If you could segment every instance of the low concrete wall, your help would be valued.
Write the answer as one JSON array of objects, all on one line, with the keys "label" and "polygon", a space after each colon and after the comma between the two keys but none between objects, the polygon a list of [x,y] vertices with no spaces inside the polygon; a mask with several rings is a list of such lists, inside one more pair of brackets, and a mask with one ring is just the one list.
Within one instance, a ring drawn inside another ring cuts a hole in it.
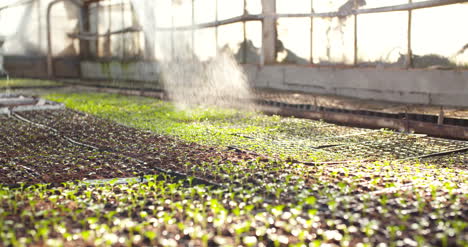
[{"label": "low concrete wall", "polygon": [[160,68],[156,62],[115,62],[117,61],[107,62],[85,61],[81,63],[81,69],[82,77],[86,79],[111,80],[118,80],[141,81],[159,82]]},{"label": "low concrete wall", "polygon": [[47,76],[46,57],[42,56],[5,56],[4,61],[4,67],[10,77],[21,77],[42,78],[46,78]]},{"label": "low concrete wall", "polygon": [[436,70],[405,70],[391,69],[357,68],[308,67],[288,65],[274,65],[261,67],[253,65],[243,65],[253,87],[258,88],[274,89],[343,96],[365,99],[369,99],[405,103],[432,105],[463,106],[468,108],[468,71]]},{"label": "low concrete wall", "polygon": [[60,58],[54,58],[53,62],[54,68],[55,77],[62,78],[79,78],[80,76],[80,61],[78,57],[64,57]]},{"label": "low concrete wall", "polygon": [[[253,88],[273,89],[352,97],[356,98],[429,105],[461,106],[468,107],[468,71],[436,70],[406,70],[392,69],[358,68],[311,67],[288,65],[270,65],[261,67],[256,65],[243,65],[244,69]],[[87,61],[81,63],[82,77],[90,79],[148,81],[158,81],[160,77],[160,68],[156,62],[133,62],[129,63],[109,62],[108,63]]]},{"label": "low concrete wall", "polygon": [[[19,77],[42,78],[47,78],[47,64],[45,56],[5,56],[4,67],[6,71],[7,71],[10,77]],[[56,77],[63,78],[75,78],[80,77],[80,62],[78,57],[57,57],[59,58],[54,58],[53,62],[55,74]]]}]

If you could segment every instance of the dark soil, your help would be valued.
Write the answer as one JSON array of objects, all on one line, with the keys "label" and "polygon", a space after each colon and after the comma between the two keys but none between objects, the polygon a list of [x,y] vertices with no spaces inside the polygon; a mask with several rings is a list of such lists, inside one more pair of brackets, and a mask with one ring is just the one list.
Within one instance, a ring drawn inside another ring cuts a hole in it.
[{"label": "dark soil", "polygon": [[127,127],[112,122],[69,110],[43,111],[25,112],[18,115],[33,122],[45,125],[58,131],[56,131],[22,121],[16,118],[4,116],[0,116],[0,163],[4,164],[0,171],[0,183],[6,184],[23,183],[31,184],[38,183],[57,183],[75,180],[141,176],[158,173],[156,168],[172,170],[186,171],[187,164],[198,164],[214,160],[235,162],[255,158],[255,155],[232,151],[225,151],[192,143],[188,143],[169,137]]},{"label": "dark soil", "polygon": [[[67,110],[24,112],[12,117],[0,115],[0,184],[15,184],[58,183],[75,180],[129,177],[176,172],[222,186],[231,183],[222,190],[220,200],[231,216],[245,201],[253,207],[251,213],[245,213],[229,224],[216,228],[210,223],[203,229],[229,239],[235,239],[234,225],[254,215],[273,220],[270,227],[279,235],[287,236],[290,243],[298,240],[292,233],[294,227],[303,227],[320,239],[333,232],[345,235],[345,229],[352,229],[349,246],[354,246],[359,241],[374,243],[400,241],[399,246],[411,246],[402,241],[418,234],[432,246],[442,246],[441,238],[435,234],[445,234],[446,229],[439,229],[442,222],[467,222],[467,199],[463,196],[464,180],[463,173],[457,170],[450,171],[451,177],[441,176],[445,170],[414,165],[389,167],[374,163],[360,163],[307,166],[290,162],[270,160],[256,154],[224,148],[208,147],[129,127],[81,113]],[[73,195],[86,202],[77,206],[63,198],[58,202],[75,210],[81,209],[80,213],[64,213],[68,229],[93,230],[90,223],[81,225],[73,217],[81,219],[95,216],[99,222],[111,225],[110,220],[100,216],[115,210],[119,204],[123,209],[113,217],[121,219],[130,218],[136,222],[146,221],[137,214],[143,211],[173,213],[178,221],[190,226],[194,220],[183,210],[190,210],[189,206],[178,210],[175,206],[189,201],[198,202],[202,205],[212,199],[207,191],[189,196],[193,188],[185,183],[177,193],[167,192],[166,197],[148,189],[143,193],[130,193],[126,191],[113,191],[115,196],[100,196],[101,189],[94,187],[92,196],[86,197],[86,186],[77,187]],[[180,236],[179,244],[192,243],[188,235],[171,224],[162,225],[154,224],[149,231],[166,232],[167,237]],[[22,222],[23,226],[17,228],[18,236],[27,236],[25,229],[34,229],[38,218],[32,220],[17,213],[4,218],[12,222]],[[280,215],[270,215],[267,206],[283,205],[290,205],[282,210]],[[34,206],[40,209],[55,207],[57,203],[48,198]],[[453,187],[432,189],[422,186],[435,180]],[[300,213],[292,206],[312,195],[317,202],[303,204]],[[460,235],[446,237],[447,246],[463,246],[454,241],[466,239]],[[299,225],[299,218],[315,219],[316,223],[312,228]],[[392,236],[388,226],[402,226],[400,235]],[[99,216],[89,208],[89,201],[104,206],[98,210]],[[276,244],[263,232],[262,241],[271,247]],[[61,184],[55,188],[58,194],[67,195]],[[137,246],[154,245],[147,239],[143,239]],[[326,241],[337,246],[341,244],[340,240],[331,238]],[[130,205],[117,199],[133,196]],[[28,204],[22,203],[19,208],[21,212],[30,210]],[[87,245],[80,238],[71,245]],[[253,226],[246,232],[253,236],[257,229]],[[124,236],[132,235],[125,229],[118,234]],[[422,182],[408,180],[417,174],[416,180],[428,179]],[[258,228],[265,224],[254,218]],[[11,211],[12,199],[6,208]],[[217,216],[208,212],[206,216]],[[223,195],[233,195],[231,199]],[[149,183],[141,185],[150,187]]]}]

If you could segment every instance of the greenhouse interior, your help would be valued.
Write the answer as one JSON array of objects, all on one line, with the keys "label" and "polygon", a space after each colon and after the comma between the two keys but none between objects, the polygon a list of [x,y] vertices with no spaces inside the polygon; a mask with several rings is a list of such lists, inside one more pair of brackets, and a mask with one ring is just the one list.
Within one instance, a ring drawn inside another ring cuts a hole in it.
[{"label": "greenhouse interior", "polygon": [[296,246],[333,247],[468,246],[468,0],[1,0],[0,5],[0,246],[256,246],[263,247]]}]

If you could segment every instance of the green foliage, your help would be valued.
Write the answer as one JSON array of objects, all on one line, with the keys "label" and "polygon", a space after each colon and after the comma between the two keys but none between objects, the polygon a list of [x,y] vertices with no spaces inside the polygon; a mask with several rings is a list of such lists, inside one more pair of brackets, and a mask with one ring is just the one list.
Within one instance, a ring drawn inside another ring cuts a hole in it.
[{"label": "green foliage", "polygon": [[[334,151],[347,150],[351,153],[359,151],[359,142],[381,148],[395,141],[408,140],[417,147],[424,145],[417,139],[387,131],[370,132],[364,139],[352,135],[362,129],[334,126],[324,122],[265,116],[254,112],[244,113],[233,110],[205,108],[179,110],[172,104],[148,98],[119,96],[107,94],[49,94],[48,99],[64,102],[69,107],[128,125],[209,145],[235,145],[268,154],[278,154],[282,159],[213,160],[209,162],[190,162],[179,164],[188,177],[174,178],[166,174],[146,175],[143,183],[118,184],[115,179],[100,185],[70,182],[52,186],[40,184],[28,187],[21,183],[16,189],[0,185],[0,241],[7,246],[60,246],[66,243],[71,245],[120,246],[161,246],[186,245],[254,246],[260,243],[278,246],[292,246],[349,245],[376,246],[381,242],[415,245],[466,245],[466,218],[463,214],[466,210],[466,170],[446,168],[415,162],[349,162],[307,165],[285,160],[290,157],[305,158],[299,153],[307,149],[307,157],[315,161],[354,157],[343,154],[330,154],[330,151],[316,152],[309,145],[342,145]],[[199,176],[219,185],[215,187],[199,184]],[[325,137],[321,139],[313,137],[314,133]],[[346,136],[337,141],[337,134]],[[288,143],[289,139],[295,140],[296,144]]]},{"label": "green foliage", "polygon": [[[96,186],[80,183],[64,183],[56,187],[47,185],[13,188],[0,186],[0,239],[3,244],[14,246],[36,245],[61,246],[65,243],[105,246],[122,245],[142,246],[179,244],[188,245],[199,243],[204,246],[211,240],[221,245],[233,245],[242,244],[249,246],[270,241],[279,245],[311,245],[337,241],[344,245],[348,241],[359,242],[371,246],[386,238],[392,242],[400,241],[424,243],[429,245],[452,242],[462,246],[467,243],[463,236],[467,224],[460,218],[465,199],[463,193],[449,194],[443,184],[431,186],[435,190],[443,193],[431,202],[432,211],[418,213],[420,201],[416,196],[422,195],[432,201],[431,193],[425,194],[425,188],[414,188],[406,197],[412,204],[400,204],[396,199],[402,195],[388,192],[385,196],[386,203],[382,203],[382,196],[374,196],[368,191],[357,191],[352,195],[345,195],[339,187],[333,189],[333,176],[323,176],[314,182],[293,175],[287,183],[285,179],[268,179],[254,185],[242,176],[238,182],[226,184],[226,188],[215,188],[202,185],[191,186],[186,179],[178,180],[169,176],[147,176],[145,183],[116,184],[112,183]],[[261,183],[268,184],[275,188],[284,188],[289,192],[276,199],[273,194],[262,192],[268,188]],[[365,208],[359,205],[361,197],[364,192],[369,199]],[[327,191],[333,197],[319,196],[317,190]],[[270,163],[263,172],[274,171],[275,163]],[[298,173],[305,174],[309,168],[296,167]],[[390,211],[397,217],[385,215],[383,210]],[[243,169],[233,165],[225,170]],[[287,166],[282,165],[282,170],[288,173]],[[444,220],[449,214],[453,220]],[[317,184],[309,188],[304,184]],[[405,216],[405,220],[400,220],[399,215]],[[214,171],[214,176],[222,176]],[[370,191],[378,188],[368,187]],[[452,198],[449,203],[447,196]]]},{"label": "green foliage", "polygon": [[22,78],[14,78],[9,80],[5,79],[0,79],[0,89],[5,88],[10,88],[15,87],[13,88],[31,87],[35,87],[56,86],[61,86],[64,84],[59,82],[47,80],[30,79]]},{"label": "green foliage", "polygon": [[280,156],[284,158],[295,156],[296,158],[320,160],[321,152],[311,153],[309,149],[305,150],[292,150],[290,146],[300,149],[300,145],[288,143],[283,144],[270,140],[270,136],[278,136],[282,139],[293,136],[299,136],[305,134],[299,130],[317,127],[322,122],[310,123],[292,118],[284,119],[277,116],[268,116],[253,112],[242,112],[231,109],[209,108],[201,107],[186,109],[181,109],[171,103],[149,98],[96,93],[81,93],[79,94],[53,94],[46,96],[47,99],[65,103],[67,107],[88,113],[132,127],[147,129],[160,134],[175,136],[189,142],[195,142],[206,145],[223,146],[233,146],[248,149],[269,155]]}]

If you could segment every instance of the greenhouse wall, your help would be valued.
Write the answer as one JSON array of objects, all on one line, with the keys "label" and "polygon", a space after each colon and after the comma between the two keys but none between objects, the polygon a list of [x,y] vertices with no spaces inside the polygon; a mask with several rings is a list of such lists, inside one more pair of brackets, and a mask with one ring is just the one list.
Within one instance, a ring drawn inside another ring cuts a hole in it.
[{"label": "greenhouse wall", "polygon": [[361,68],[305,67],[290,65],[276,65],[261,67],[249,65],[244,66],[253,88],[273,89],[352,97],[355,98],[415,104],[434,105],[468,106],[468,71],[432,70],[416,70]]},{"label": "greenhouse wall", "polygon": [[[201,61],[209,61],[221,51],[230,53],[246,69],[252,87],[300,91],[402,102],[428,104],[467,105],[468,32],[464,32],[467,21],[468,3],[463,3],[395,12],[356,14],[352,11],[410,3],[408,0],[348,0],[326,1],[296,0],[294,5],[287,0],[179,0],[175,1],[155,0],[156,5],[161,4],[154,12],[154,40],[150,40],[142,30],[131,0],[104,0],[90,3],[86,8],[86,33],[80,33],[80,10],[68,0],[54,5],[51,17],[52,49],[54,76],[106,80],[150,81],[159,82],[161,77],[158,62],[163,63],[170,50],[178,49],[173,45],[182,40],[187,44],[194,57]],[[4,48],[6,57],[5,66],[12,76],[33,77],[47,77],[47,7],[53,0],[20,1],[6,0],[0,4],[0,34],[7,38]],[[320,17],[311,14],[328,12],[340,14]],[[224,20],[241,17],[237,22],[219,24]],[[413,3],[435,2],[424,0],[412,0]],[[192,27],[178,30],[179,26]]]},{"label": "greenhouse wall", "polygon": [[[411,70],[393,69],[357,68],[311,67],[292,65],[269,65],[261,67],[256,65],[246,65],[242,65],[252,88],[261,89],[272,89],[322,94],[395,102],[430,105],[468,106],[468,71],[434,70],[423,70],[417,69]],[[143,62],[128,63],[110,62],[112,63],[87,61],[82,63],[82,72],[84,77],[89,79],[112,80],[151,81],[156,83],[160,81],[159,69],[157,63]]]},{"label": "greenhouse wall", "polygon": [[[243,65],[252,87],[326,94],[398,102],[435,105],[468,106],[468,50],[464,48],[468,42],[467,32],[460,32],[468,21],[468,4],[455,4],[404,11],[391,11],[383,13],[352,14],[354,10],[385,7],[411,3],[407,0],[349,0],[327,1],[298,0],[293,4],[286,0],[271,1],[267,0],[181,0],[171,3],[167,1],[156,1],[154,13],[155,37],[154,44],[148,43],[148,37],[142,32],[132,32],[99,38],[93,51],[96,59],[83,62],[81,68],[84,77],[114,80],[161,81],[157,63],[163,63],[171,55],[169,51],[175,49],[173,40],[184,40],[198,60],[207,61],[217,55],[220,50],[232,53],[235,59]],[[138,18],[123,18],[132,14],[131,0],[113,1],[105,0],[92,5],[91,18],[92,30],[104,34],[107,30],[114,31],[138,24]],[[217,21],[248,15],[261,18],[257,20],[248,19],[221,25]],[[321,17],[306,16],[310,13],[339,13],[339,16]],[[193,25],[197,28],[180,30],[176,27],[189,27]],[[269,52],[273,52],[273,60],[265,59]],[[276,14],[276,21],[266,20]],[[265,43],[265,38],[272,38],[273,42]],[[431,2],[423,0],[416,0],[412,3]],[[116,62],[116,58],[125,62]],[[272,26],[264,26],[266,22]]]},{"label": "greenhouse wall", "polygon": [[[5,36],[6,40],[4,45],[5,61],[5,68],[11,76],[24,77],[47,77],[46,61],[47,51],[47,7],[53,0],[20,1],[14,0],[3,0],[0,4],[0,35]],[[55,57],[54,64],[59,77],[74,77],[79,76],[79,61],[78,56],[80,55],[79,40],[68,37],[68,33],[78,30],[80,9],[69,1],[66,1],[55,4],[51,13],[51,34],[53,38],[53,44],[52,55]]]}]

